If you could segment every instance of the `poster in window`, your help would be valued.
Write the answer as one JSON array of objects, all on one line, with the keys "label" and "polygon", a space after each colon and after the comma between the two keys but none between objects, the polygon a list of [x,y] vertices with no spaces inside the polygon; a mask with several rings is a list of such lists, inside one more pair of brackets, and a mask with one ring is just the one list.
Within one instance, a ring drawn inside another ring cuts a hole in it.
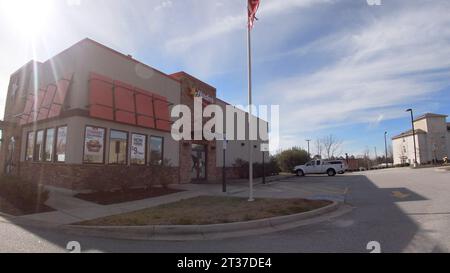
[{"label": "poster in window", "polygon": [[103,163],[104,155],[104,147],[105,129],[101,128],[93,127],[86,127],[85,138],[84,157],[84,161],[88,163]]},{"label": "poster in window", "polygon": [[133,164],[137,164],[141,165],[145,164],[146,156],[146,135],[132,134],[131,149],[131,163]]}]

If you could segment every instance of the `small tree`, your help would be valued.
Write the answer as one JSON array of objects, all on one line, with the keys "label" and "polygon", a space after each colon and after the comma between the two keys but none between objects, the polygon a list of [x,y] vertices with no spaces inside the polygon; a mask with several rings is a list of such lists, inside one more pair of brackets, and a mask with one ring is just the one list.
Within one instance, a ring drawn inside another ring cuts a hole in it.
[{"label": "small tree", "polygon": [[308,160],[309,162],[310,158],[307,151],[298,147],[293,147],[293,148],[286,150],[283,151],[279,153],[275,156],[279,166],[283,172],[292,172],[295,166],[305,164]]},{"label": "small tree", "polygon": [[317,151],[316,149],[316,154],[315,158],[317,158],[321,159],[322,157],[322,140],[320,139],[316,139],[315,144]]},{"label": "small tree", "polygon": [[342,142],[334,137],[333,135],[328,135],[330,136],[324,137],[321,141],[321,142],[324,148],[327,158],[330,159],[334,157],[334,156],[338,151],[341,148]]}]

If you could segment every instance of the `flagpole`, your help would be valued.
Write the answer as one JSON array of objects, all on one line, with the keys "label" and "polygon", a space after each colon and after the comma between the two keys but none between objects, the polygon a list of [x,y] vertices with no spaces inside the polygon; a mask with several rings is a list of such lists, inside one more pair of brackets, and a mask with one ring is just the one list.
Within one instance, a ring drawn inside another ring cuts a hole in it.
[{"label": "flagpole", "polygon": [[253,144],[251,139],[252,133],[251,134],[252,128],[252,67],[251,44],[251,29],[249,25],[247,28],[247,34],[248,56],[248,93],[249,115],[249,169],[249,202],[254,202],[253,189]]}]

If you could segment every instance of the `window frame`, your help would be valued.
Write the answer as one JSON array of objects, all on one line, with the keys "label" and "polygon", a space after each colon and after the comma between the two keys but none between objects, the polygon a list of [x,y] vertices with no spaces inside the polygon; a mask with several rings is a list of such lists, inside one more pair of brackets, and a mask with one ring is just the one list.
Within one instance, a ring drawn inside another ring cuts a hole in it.
[{"label": "window frame", "polygon": [[97,162],[89,162],[85,161],[85,154],[86,136],[86,131],[88,127],[103,129],[105,133],[103,137],[103,145],[105,145],[106,141],[106,137],[108,132],[108,129],[104,127],[97,126],[91,125],[85,125],[85,128],[83,136],[83,154],[82,163],[88,165],[105,165],[106,159],[106,150],[104,146],[103,148],[103,160],[101,163]]},{"label": "window frame", "polygon": [[[130,155],[129,160],[130,165],[137,166],[147,166],[149,162],[149,153],[148,149],[149,145],[149,137],[147,134],[132,132],[130,134],[130,139],[129,141],[130,145],[129,151]],[[132,151],[131,146],[132,148],[132,143],[133,135],[136,135],[145,136],[145,162],[144,164],[140,164],[132,163],[132,160],[131,155]]]},{"label": "window frame", "polygon": [[[48,163],[52,163],[55,162],[55,150],[56,144],[55,146],[56,140],[55,142],[56,138],[57,132],[55,127],[45,128],[44,141],[44,156],[42,162]],[[51,159],[50,161],[46,160],[45,156],[46,156],[47,152],[46,154],[47,142],[48,130],[52,130],[54,131],[53,138],[52,148],[51,155]]]},{"label": "window frame", "polygon": [[[163,166],[164,164],[164,158],[165,142],[165,138],[161,136],[151,135],[149,139],[150,139],[149,144],[149,165],[154,166]],[[161,149],[161,156],[160,161],[161,159],[161,164],[154,164],[152,158],[151,159],[152,151],[152,138],[157,138],[162,140]]]},{"label": "window frame", "polygon": [[[58,163],[66,163],[67,159],[66,160],[67,154],[67,148],[64,152],[65,161],[59,161],[57,151],[57,146],[59,134],[59,129],[64,128],[66,128],[66,136],[65,143],[67,147],[67,142],[68,128],[67,124],[65,125],[63,125],[55,127],[55,133],[54,150],[54,158],[53,162]],[[83,149],[84,151],[84,146]]]},{"label": "window frame", "polygon": [[42,132],[42,141],[41,145],[43,153],[42,154],[44,153],[45,146],[44,141],[45,143],[45,137],[46,129],[39,129],[35,131],[34,141],[33,154],[33,162],[42,162],[43,160],[43,156],[41,160],[38,160],[37,155],[38,157],[37,145],[38,133]]},{"label": "window frame", "polygon": [[[128,131],[112,129],[109,129],[108,146],[108,165],[124,166],[128,165],[129,161],[129,157],[128,155],[130,152],[130,147],[129,143],[130,139],[130,134]],[[110,160],[111,142],[111,134],[113,131],[121,133],[126,133],[127,137],[126,144],[126,151],[125,156],[126,156],[124,164],[116,163],[111,163]]]},{"label": "window frame", "polygon": [[[34,160],[34,149],[35,133],[37,132],[33,131],[27,131],[26,136],[26,141],[25,154],[25,158],[24,158],[26,162],[33,162]],[[32,143],[33,146],[31,150],[31,158],[27,157],[29,156],[28,151],[29,153],[28,149],[30,144],[30,140],[29,136],[31,135],[33,136]]]}]

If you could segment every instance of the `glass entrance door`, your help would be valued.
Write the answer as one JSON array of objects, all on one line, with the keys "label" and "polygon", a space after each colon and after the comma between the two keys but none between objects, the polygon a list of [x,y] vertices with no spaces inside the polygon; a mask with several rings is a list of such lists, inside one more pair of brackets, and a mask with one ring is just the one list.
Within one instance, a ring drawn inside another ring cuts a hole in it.
[{"label": "glass entrance door", "polygon": [[205,180],[206,178],[206,146],[204,145],[192,144],[191,151],[191,156],[192,160],[191,165],[191,179],[194,181]]}]

